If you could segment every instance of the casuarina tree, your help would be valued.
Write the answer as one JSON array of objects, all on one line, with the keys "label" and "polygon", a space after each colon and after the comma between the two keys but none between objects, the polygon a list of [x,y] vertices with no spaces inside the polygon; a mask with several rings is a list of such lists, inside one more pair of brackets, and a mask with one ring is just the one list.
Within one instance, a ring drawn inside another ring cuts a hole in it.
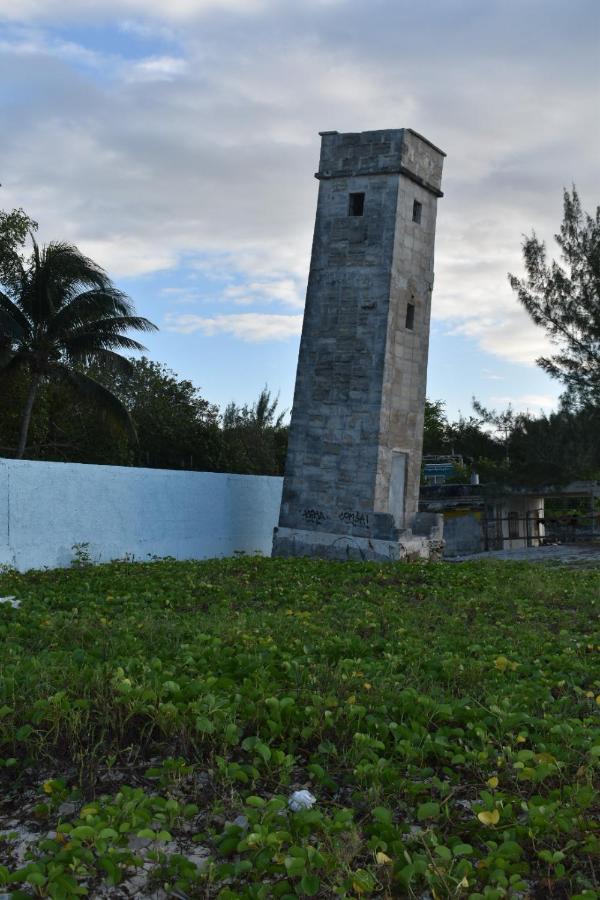
[{"label": "casuarina tree", "polygon": [[600,405],[600,206],[593,217],[583,212],[579,196],[574,186],[571,192],[565,190],[563,220],[559,233],[555,237],[561,252],[561,262],[547,261],[546,246],[535,234],[525,239],[523,249],[526,277],[521,279],[509,274],[510,284],[534,322],[544,328],[557,349],[556,354],[538,359],[538,364],[566,386],[566,399],[573,401],[578,405]]},{"label": "casuarina tree", "polygon": [[31,414],[40,385],[50,379],[59,379],[73,386],[87,401],[103,411],[135,435],[134,427],[127,409],[114,393],[85,371],[91,364],[97,369],[127,372],[131,364],[119,351],[144,350],[143,346],[128,335],[129,331],[150,331],[156,328],[150,321],[137,315],[129,298],[112,284],[106,273],[71,244],[54,241],[41,249],[33,239],[33,252],[25,261],[16,250],[5,254],[0,287],[0,378],[16,368],[27,372],[28,388],[22,414],[16,458],[22,458],[26,449]]}]

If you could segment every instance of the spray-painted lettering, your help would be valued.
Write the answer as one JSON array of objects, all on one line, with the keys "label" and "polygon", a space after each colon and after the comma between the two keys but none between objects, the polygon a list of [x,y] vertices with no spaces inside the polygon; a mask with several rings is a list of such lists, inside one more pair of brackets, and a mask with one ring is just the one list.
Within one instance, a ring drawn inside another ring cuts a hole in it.
[{"label": "spray-painted lettering", "polygon": [[368,527],[369,523],[369,518],[368,514],[358,511],[343,511],[339,513],[340,522],[355,526]]},{"label": "spray-painted lettering", "polygon": [[314,524],[317,524],[323,521],[327,518],[326,514],[322,510],[316,509],[309,508],[311,509],[304,509],[302,515],[306,522],[310,522]]}]

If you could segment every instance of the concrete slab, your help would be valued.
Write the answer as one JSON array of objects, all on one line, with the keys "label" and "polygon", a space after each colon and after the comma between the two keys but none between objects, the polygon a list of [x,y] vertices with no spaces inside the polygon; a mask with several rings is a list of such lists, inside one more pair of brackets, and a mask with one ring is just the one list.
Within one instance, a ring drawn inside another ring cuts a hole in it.
[{"label": "concrete slab", "polygon": [[482,560],[489,559],[493,560],[522,561],[560,565],[588,567],[600,567],[600,544],[561,544],[527,548],[515,550],[490,551],[473,554],[466,554],[445,559],[446,562],[458,562]]}]

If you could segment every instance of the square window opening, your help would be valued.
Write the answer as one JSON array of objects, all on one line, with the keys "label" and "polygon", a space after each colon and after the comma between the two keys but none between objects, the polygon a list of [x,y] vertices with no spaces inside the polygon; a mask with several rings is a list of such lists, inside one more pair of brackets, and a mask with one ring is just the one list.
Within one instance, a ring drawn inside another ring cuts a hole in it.
[{"label": "square window opening", "polygon": [[415,309],[415,305],[409,302],[407,305],[405,327],[409,330],[414,330]]},{"label": "square window opening", "polygon": [[363,216],[364,212],[365,192],[356,192],[354,193],[350,193],[349,198],[349,216]]},{"label": "square window opening", "polygon": [[422,223],[421,222],[422,216],[422,203],[415,199],[413,203],[412,221],[418,224]]}]

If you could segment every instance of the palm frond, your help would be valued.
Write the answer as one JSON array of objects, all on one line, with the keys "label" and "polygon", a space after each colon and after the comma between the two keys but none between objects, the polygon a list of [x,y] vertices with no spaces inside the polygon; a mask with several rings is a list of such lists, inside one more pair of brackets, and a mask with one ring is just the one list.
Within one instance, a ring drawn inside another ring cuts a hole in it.
[{"label": "palm frond", "polygon": [[119,375],[130,376],[134,370],[133,363],[127,357],[103,347],[94,351],[93,359],[89,360],[89,364],[93,365],[99,369],[114,372]]},{"label": "palm frond", "polygon": [[[14,304],[5,294],[0,305],[0,342],[8,365],[32,365],[37,373],[44,377],[57,377],[70,384],[92,404],[103,410],[135,439],[135,429],[126,407],[109,389],[81,370],[83,366],[95,365],[98,369],[124,375],[130,375],[132,365],[119,351],[144,351],[146,347],[126,334],[129,329],[148,332],[157,329],[150,321],[134,314],[134,306],[125,294],[112,285],[105,271],[67,242],[53,242],[42,248],[33,240],[33,250],[14,298]],[[11,356],[11,348],[18,340],[19,354]]]},{"label": "palm frond", "polygon": [[9,372],[25,367],[27,364],[27,359],[25,355],[18,352],[13,351],[8,348],[0,349],[0,372],[5,375]]},{"label": "palm frond", "polygon": [[124,335],[98,332],[94,333],[82,332],[69,336],[60,341],[60,345],[68,355],[76,359],[81,359],[85,356],[88,362],[92,362],[95,353],[104,350],[122,350],[142,352],[146,349],[141,343]]},{"label": "palm frond", "polygon": [[23,338],[30,330],[30,324],[27,318],[13,301],[4,293],[0,290],[0,336],[5,336],[10,339],[17,340]]},{"label": "palm frond", "polygon": [[55,314],[85,287],[96,288],[111,287],[109,279],[104,270],[82,254],[75,246],[65,242],[52,242],[41,249],[33,238],[33,252],[26,275],[21,304],[35,322],[45,322]]},{"label": "palm frond", "polygon": [[[106,333],[112,333],[116,334],[123,331],[132,330],[147,332],[157,331],[159,328],[147,319],[139,316],[128,315],[126,316],[108,316],[92,321],[87,321],[80,330],[89,333],[96,331]],[[77,333],[76,328],[73,333]]]},{"label": "palm frond", "polygon": [[51,319],[48,326],[48,333],[53,336],[69,330],[75,329],[104,317],[109,318],[119,317],[123,319],[133,318],[134,308],[126,294],[114,287],[105,286],[80,293],[68,301]]},{"label": "palm frond", "polygon": [[88,375],[78,371],[70,369],[66,366],[58,364],[54,366],[54,372],[75,388],[82,398],[104,412],[113,422],[127,431],[132,440],[137,443],[137,435],[134,424],[128,411],[121,401],[109,390],[97,381]]},{"label": "palm frond", "polygon": [[110,286],[110,279],[104,270],[97,264],[80,252],[77,247],[67,242],[53,241],[44,248],[42,256],[42,265],[49,275],[58,280],[66,288],[77,288],[79,294],[82,286],[101,288]]}]

